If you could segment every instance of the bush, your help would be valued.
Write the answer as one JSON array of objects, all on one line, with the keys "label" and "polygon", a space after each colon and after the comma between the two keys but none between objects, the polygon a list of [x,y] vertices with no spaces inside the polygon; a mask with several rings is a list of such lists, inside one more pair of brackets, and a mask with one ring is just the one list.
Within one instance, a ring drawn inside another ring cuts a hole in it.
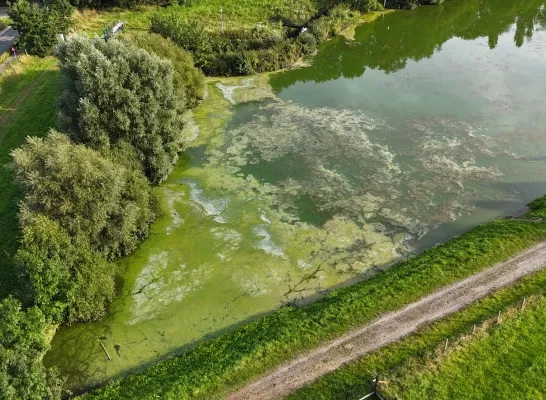
[{"label": "bush", "polygon": [[[317,0],[318,6],[322,10],[331,10],[336,7],[340,7],[357,11],[364,13],[372,11],[382,10],[383,1],[373,0]],[[387,4],[391,1],[414,1],[412,0],[387,0]]]},{"label": "bush", "polygon": [[157,14],[152,17],[151,24],[151,31],[171,40],[183,49],[192,53],[196,64],[201,68],[207,65],[207,60],[212,52],[212,45],[208,34],[200,24],[194,23],[188,23],[173,13],[167,15]]},{"label": "bush", "polygon": [[315,20],[310,23],[308,28],[310,33],[316,38],[317,43],[321,43],[327,40],[330,35],[330,30],[329,23],[326,17],[322,17]]},{"label": "bush", "polygon": [[19,302],[12,298],[7,298],[0,301],[0,357],[0,392],[2,400],[41,400],[45,399],[54,400],[61,398],[61,382],[57,377],[56,371],[46,369],[39,360],[48,348],[44,335],[48,323],[39,309],[35,307],[23,311]]},{"label": "bush", "polygon": [[[38,305],[48,319],[58,323],[97,319],[105,314],[107,302],[111,300],[114,293],[115,266],[105,260],[129,254],[148,233],[153,217],[154,198],[147,180],[139,170],[127,168],[132,164],[130,154],[126,153],[129,146],[118,148],[114,154],[103,155],[82,145],[72,144],[66,135],[52,131],[46,138],[28,138],[26,144],[12,152],[15,175],[25,194],[19,217],[22,228],[22,240],[14,261],[27,281],[26,299],[29,304]],[[116,163],[111,159],[119,156],[123,163]]]},{"label": "bush", "polygon": [[304,54],[311,54],[315,52],[317,44],[317,40],[313,34],[307,31],[308,32],[303,32],[298,36],[298,40],[302,47],[302,50]]},{"label": "bush", "polygon": [[46,317],[54,323],[94,320],[104,316],[106,312],[106,305],[111,299],[114,293],[114,276],[116,269],[114,265],[106,262],[99,253],[89,248],[89,244],[83,239],[71,239],[66,231],[56,222],[41,214],[27,212],[23,217],[23,235],[20,248],[15,257],[15,262],[29,283],[26,293],[28,302],[39,307]]},{"label": "bush", "polygon": [[16,40],[16,47],[24,49],[30,54],[37,55],[43,57],[50,53],[57,40],[56,34],[66,34],[72,22],[71,17],[73,10],[67,0],[56,0],[52,2],[46,2],[43,9],[27,0],[18,0],[9,6],[8,10],[8,14],[12,22],[12,26],[20,34]]},{"label": "bush", "polygon": [[171,62],[160,58],[143,50],[116,40],[110,40],[106,43],[99,40],[95,41],[80,37],[73,37],[56,48],[63,77],[63,88],[59,103],[59,124],[76,142],[85,144],[95,149],[106,150],[125,145],[131,145],[143,171],[151,183],[158,184],[165,180],[172,169],[182,148],[181,136],[182,126],[181,113],[183,109],[174,81],[174,69]]},{"label": "bush", "polygon": [[202,72],[194,66],[194,62],[192,54],[182,49],[170,40],[157,34],[141,32],[131,32],[130,34],[121,36],[122,40],[129,42],[153,54],[171,61],[174,69],[174,82],[177,89],[179,98],[184,100],[184,108],[194,108],[203,97],[204,89],[204,77]]},{"label": "bush", "polygon": [[176,14],[162,15],[157,14],[152,19],[152,31],[173,40],[179,46],[193,54],[196,64],[206,75],[213,76],[251,75],[251,74],[271,71],[288,66],[304,54],[304,47],[309,51],[311,42],[307,39],[307,48],[304,41],[286,38],[280,26],[270,26],[258,25],[249,30],[232,30],[224,32],[210,32],[205,30],[196,23],[190,23],[181,19]]}]

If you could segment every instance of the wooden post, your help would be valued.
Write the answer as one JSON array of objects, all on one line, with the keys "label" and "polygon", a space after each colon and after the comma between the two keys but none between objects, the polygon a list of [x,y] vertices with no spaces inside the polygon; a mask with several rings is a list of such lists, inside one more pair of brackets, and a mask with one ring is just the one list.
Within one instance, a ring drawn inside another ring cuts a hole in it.
[{"label": "wooden post", "polygon": [[497,321],[497,325],[501,323],[500,322],[501,311],[498,312]]},{"label": "wooden post", "polygon": [[527,297],[524,297],[521,308],[521,310],[523,310],[525,306],[526,298]]},{"label": "wooden post", "polygon": [[474,324],[473,327],[472,331],[472,335],[474,335],[476,328],[476,324]]},{"label": "wooden post", "polygon": [[113,360],[112,359],[107,350],[102,342],[100,342],[100,344],[105,353],[109,360]]},{"label": "wooden post", "polygon": [[445,352],[447,350],[448,344],[449,339],[446,339],[444,349]]}]

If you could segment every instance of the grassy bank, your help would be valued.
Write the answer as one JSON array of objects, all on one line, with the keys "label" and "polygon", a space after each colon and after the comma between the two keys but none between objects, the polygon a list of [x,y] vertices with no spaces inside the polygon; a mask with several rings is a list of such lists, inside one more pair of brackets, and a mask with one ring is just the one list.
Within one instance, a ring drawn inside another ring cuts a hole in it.
[{"label": "grassy bank", "polygon": [[[293,357],[299,352],[316,346],[322,342],[369,321],[381,314],[397,309],[422,297],[441,287],[459,280],[498,262],[508,258],[546,237],[546,223],[536,223],[521,221],[498,220],[479,227],[446,243],[399,264],[367,281],[332,292],[321,300],[302,308],[283,308],[218,338],[201,344],[194,349],[180,356],[153,366],[142,373],[122,379],[92,393],[89,398],[103,399],[156,398],[209,398],[219,396],[250,379]],[[539,203],[536,212],[543,210]]]},{"label": "grassy bank", "polygon": [[0,166],[0,193],[0,251],[3,255],[0,259],[0,299],[9,294],[17,294],[19,283],[16,272],[12,268],[11,257],[18,248],[19,232],[19,227],[17,215],[18,209],[18,203],[22,197],[22,193],[14,181],[12,172],[4,166],[11,161],[10,152],[21,145],[27,136],[44,136],[51,126],[55,126],[56,116],[55,102],[58,95],[60,78],[56,65],[56,60],[52,58],[41,59],[32,57],[20,57],[20,61],[13,62],[0,78]]},{"label": "grassy bank", "polygon": [[506,317],[498,328],[493,321],[489,328],[478,331],[475,338],[466,338],[444,354],[439,352],[428,357],[416,357],[409,360],[405,365],[389,378],[389,383],[382,392],[389,398],[393,399],[397,398],[410,400],[428,398],[441,399],[513,399],[515,395],[520,398],[533,399],[543,398],[546,388],[545,372],[546,350],[544,343],[544,322],[546,318],[546,300],[542,296],[535,305],[527,303],[525,311],[512,310],[512,315]]}]

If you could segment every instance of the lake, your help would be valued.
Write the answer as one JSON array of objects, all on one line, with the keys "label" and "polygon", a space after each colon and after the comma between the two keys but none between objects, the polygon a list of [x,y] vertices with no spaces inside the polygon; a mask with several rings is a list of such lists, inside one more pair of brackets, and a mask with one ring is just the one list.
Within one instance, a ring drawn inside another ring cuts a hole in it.
[{"label": "lake", "polygon": [[[402,258],[446,240],[484,222],[520,209],[546,191],[546,0],[452,0],[441,5],[391,13],[356,28],[353,37],[338,37],[323,44],[308,67],[244,79],[210,80],[206,99],[188,118],[185,134],[189,147],[167,182],[157,189],[163,213],[153,227],[150,237],[129,257],[119,261],[118,291],[105,320],[60,327],[43,362],[69,376],[69,385],[76,390],[90,387],[181,352],[198,343],[286,304],[303,304],[337,287],[361,280]],[[103,343],[113,359],[109,362],[99,343]]]}]

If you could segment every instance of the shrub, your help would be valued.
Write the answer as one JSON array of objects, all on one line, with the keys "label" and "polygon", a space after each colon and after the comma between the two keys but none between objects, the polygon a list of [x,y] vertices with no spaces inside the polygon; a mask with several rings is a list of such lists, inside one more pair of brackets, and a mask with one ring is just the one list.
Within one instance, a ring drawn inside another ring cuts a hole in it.
[{"label": "shrub", "polygon": [[317,44],[317,40],[314,35],[309,32],[303,32],[298,36],[298,40],[302,47],[302,50],[304,54],[311,54],[315,52]]},{"label": "shrub", "polygon": [[151,31],[164,37],[172,39],[177,45],[193,54],[196,65],[202,68],[206,66],[209,56],[212,52],[212,45],[209,39],[209,35],[200,24],[194,23],[188,23],[173,13],[168,15],[157,14],[152,17],[151,24]]},{"label": "shrub", "polygon": [[[228,76],[237,75],[248,75],[256,73],[271,71],[285,67],[304,54],[304,43],[295,39],[286,38],[280,26],[270,26],[258,25],[249,30],[232,30],[224,32],[212,32],[206,31],[196,23],[190,23],[181,19],[176,14],[164,15],[157,14],[152,20],[152,31],[171,39],[178,45],[193,54],[197,66],[207,75],[213,76],[224,75]],[[307,50],[311,43],[307,38]]]},{"label": "shrub", "polygon": [[181,137],[182,123],[181,116],[182,106],[174,82],[174,69],[171,62],[160,58],[143,50],[116,40],[109,40],[107,44],[99,40],[91,40],[80,37],[73,37],[56,48],[63,77],[63,89],[59,103],[59,122],[73,140],[96,149],[104,150],[127,144],[132,146],[144,172],[151,183],[158,184],[168,176],[182,149]]},{"label": "shrub", "polygon": [[330,35],[330,30],[329,23],[326,17],[322,17],[315,20],[310,23],[308,28],[310,33],[315,37],[318,43],[321,43],[327,40]]},{"label": "shrub", "polygon": [[113,297],[115,267],[107,262],[82,239],[71,239],[67,232],[56,222],[41,214],[26,212],[22,218],[24,226],[21,246],[16,255],[15,262],[30,283],[26,293],[29,302],[39,307],[47,318],[56,323],[96,319],[105,315],[106,303]]},{"label": "shrub", "polygon": [[10,297],[0,301],[0,357],[0,391],[2,400],[41,400],[45,399],[54,400],[61,398],[61,383],[54,370],[47,370],[42,364],[39,359],[47,349],[47,344],[44,337],[44,332],[48,324],[40,310],[36,307],[32,307],[25,312],[18,301]]}]

